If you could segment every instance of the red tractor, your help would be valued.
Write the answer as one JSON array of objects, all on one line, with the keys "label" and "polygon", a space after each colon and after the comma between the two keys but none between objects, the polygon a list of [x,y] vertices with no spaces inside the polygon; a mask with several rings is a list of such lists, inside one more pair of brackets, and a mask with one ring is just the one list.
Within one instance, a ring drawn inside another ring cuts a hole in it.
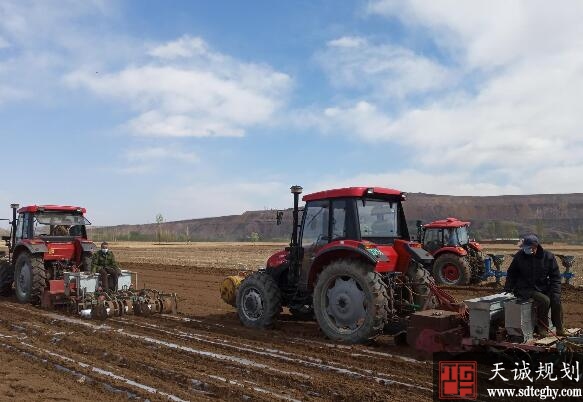
[{"label": "red tractor", "polygon": [[425,225],[418,221],[419,240],[425,249],[431,253],[435,258],[432,271],[435,281],[440,284],[453,285],[464,285],[480,282],[485,272],[485,268],[481,245],[469,239],[468,228],[470,223],[454,218],[441,219]]},{"label": "red tractor", "polygon": [[[430,289],[430,273],[422,267],[432,264],[433,257],[423,249],[419,243],[410,240],[402,204],[405,194],[395,189],[356,187],[318,192],[304,196],[305,205],[300,222],[298,203],[302,187],[294,186],[290,189],[294,196],[293,225],[290,246],[267,259],[266,268],[245,277],[229,277],[223,283],[221,291],[224,301],[236,306],[241,323],[249,327],[271,327],[284,305],[296,316],[314,316],[323,332],[331,339],[349,343],[365,342],[384,332],[394,335],[403,334],[406,329],[406,317],[417,310],[432,307],[435,300]],[[283,213],[279,212],[278,219],[279,224]]]},{"label": "red tractor", "polygon": [[4,293],[11,293],[13,281],[17,300],[22,303],[40,304],[44,292],[58,291],[55,287],[63,287],[63,272],[90,271],[91,255],[95,248],[95,244],[87,239],[86,225],[91,224],[84,216],[85,208],[70,206],[45,205],[41,206],[34,205],[20,208],[18,204],[12,204],[11,236],[2,236],[8,247],[8,254],[0,264],[0,290]]}]

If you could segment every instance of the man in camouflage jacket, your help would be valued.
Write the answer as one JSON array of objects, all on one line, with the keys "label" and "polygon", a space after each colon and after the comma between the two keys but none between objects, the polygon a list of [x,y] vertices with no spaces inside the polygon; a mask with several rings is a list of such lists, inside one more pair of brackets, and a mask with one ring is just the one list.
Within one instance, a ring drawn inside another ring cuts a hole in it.
[{"label": "man in camouflage jacket", "polygon": [[103,290],[116,290],[117,278],[121,275],[121,271],[116,261],[113,253],[108,248],[108,243],[104,241],[101,245],[101,249],[92,256],[91,273],[99,273],[100,277],[101,286]]}]

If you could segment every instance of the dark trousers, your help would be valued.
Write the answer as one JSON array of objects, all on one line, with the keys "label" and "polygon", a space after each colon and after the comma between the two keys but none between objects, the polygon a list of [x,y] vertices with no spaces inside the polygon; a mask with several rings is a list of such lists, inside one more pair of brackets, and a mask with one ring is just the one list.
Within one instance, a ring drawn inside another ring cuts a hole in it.
[{"label": "dark trousers", "polygon": [[551,311],[551,321],[558,331],[563,329],[563,316],[562,307],[561,303],[553,303],[551,299],[546,295],[540,292],[534,291],[530,297],[534,300],[537,312],[537,326],[543,325],[543,329],[547,330],[548,324],[548,316],[549,308]]},{"label": "dark trousers", "polygon": [[98,271],[102,289],[105,290],[116,290],[117,284],[117,279],[121,274],[121,269],[110,266],[105,267],[101,267]]}]

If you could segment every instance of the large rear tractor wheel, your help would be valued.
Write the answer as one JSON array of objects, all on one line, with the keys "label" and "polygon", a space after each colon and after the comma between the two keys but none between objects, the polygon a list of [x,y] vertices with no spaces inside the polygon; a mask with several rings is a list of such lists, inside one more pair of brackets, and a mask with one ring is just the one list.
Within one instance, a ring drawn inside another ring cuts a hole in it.
[{"label": "large rear tractor wheel", "polygon": [[435,260],[433,268],[433,273],[436,283],[447,285],[465,285],[469,284],[471,277],[471,270],[467,258],[466,258],[452,254],[443,254]]},{"label": "large rear tractor wheel", "polygon": [[410,284],[410,288],[413,293],[413,298],[414,302],[420,310],[436,308],[438,305],[438,301],[431,289],[430,284],[435,282],[428,270],[416,263],[412,263],[407,271],[406,275]]},{"label": "large rear tractor wheel", "polygon": [[325,267],[319,276],[314,291],[314,312],[320,327],[327,337],[333,340],[348,343],[366,343],[381,333],[387,321],[388,301],[387,291],[380,275],[362,263],[345,260],[339,260]]},{"label": "large rear tractor wheel", "polygon": [[17,299],[21,303],[30,303],[34,305],[40,304],[41,295],[47,284],[46,273],[42,257],[32,256],[28,253],[24,252],[18,256],[15,266],[15,271],[14,275],[15,281],[15,291]]},{"label": "large rear tractor wheel", "polygon": [[5,259],[4,261],[0,260],[0,296],[9,296],[12,292],[12,286],[14,278],[14,271],[12,265],[8,263]]},{"label": "large rear tractor wheel", "polygon": [[271,327],[281,311],[281,292],[274,279],[268,274],[261,272],[257,272],[245,278],[237,290],[236,304],[239,317],[242,323],[247,327],[262,328]]}]

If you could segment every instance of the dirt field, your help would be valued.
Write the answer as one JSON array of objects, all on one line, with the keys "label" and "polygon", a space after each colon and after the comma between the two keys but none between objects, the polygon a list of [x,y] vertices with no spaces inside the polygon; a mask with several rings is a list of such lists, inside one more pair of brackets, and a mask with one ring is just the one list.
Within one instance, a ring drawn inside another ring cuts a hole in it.
[{"label": "dirt field", "polygon": [[[220,301],[218,286],[225,275],[262,266],[269,255],[284,246],[280,244],[199,243],[186,245],[123,244],[110,244],[123,268],[138,272],[139,285],[179,293],[179,314],[145,318],[133,316],[109,319],[104,323],[80,319],[19,304],[12,298],[2,298],[0,313],[0,400],[113,400],[141,399],[158,400],[413,400],[431,400],[432,383],[430,362],[415,359],[415,353],[408,348],[394,346],[390,337],[380,337],[371,345],[348,346],[331,343],[320,333],[315,322],[297,322],[285,311],[275,329],[267,331],[251,330],[240,325],[233,308]],[[582,291],[570,287],[564,291],[565,319],[569,327],[583,327],[583,307],[580,303]],[[460,300],[493,293],[493,285],[488,284],[447,290]],[[556,251],[574,254],[583,260],[583,247]],[[579,262],[575,268],[578,285],[583,277]],[[511,248],[491,251],[511,253]]]}]

